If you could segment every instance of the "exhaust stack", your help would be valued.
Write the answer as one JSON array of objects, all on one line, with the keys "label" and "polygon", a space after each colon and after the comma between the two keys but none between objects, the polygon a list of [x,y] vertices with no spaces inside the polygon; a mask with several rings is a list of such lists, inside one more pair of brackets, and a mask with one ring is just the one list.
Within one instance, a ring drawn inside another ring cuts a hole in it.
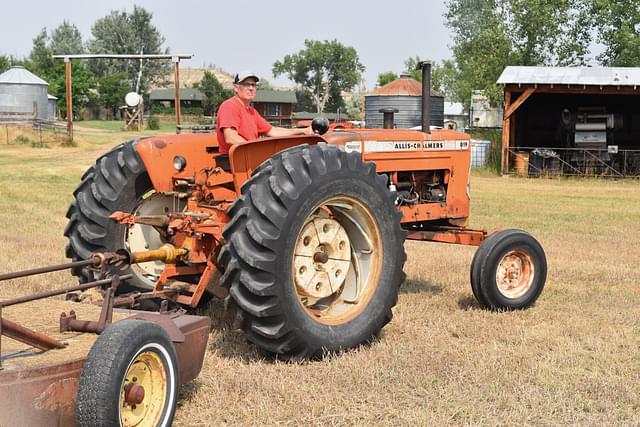
[{"label": "exhaust stack", "polygon": [[426,133],[430,133],[430,96],[431,74],[431,63],[427,61],[421,61],[418,65],[418,69],[422,69],[422,131]]}]

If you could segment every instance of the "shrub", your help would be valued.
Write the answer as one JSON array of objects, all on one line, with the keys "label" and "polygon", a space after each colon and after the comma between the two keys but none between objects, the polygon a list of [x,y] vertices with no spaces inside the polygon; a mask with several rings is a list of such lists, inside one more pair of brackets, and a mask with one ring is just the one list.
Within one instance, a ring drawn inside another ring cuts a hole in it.
[{"label": "shrub", "polygon": [[160,128],[160,122],[159,118],[154,116],[151,116],[147,118],[146,123],[146,128],[149,130],[159,130]]},{"label": "shrub", "polygon": [[29,142],[29,138],[27,136],[21,135],[19,135],[15,137],[15,142],[21,144],[25,144]]}]

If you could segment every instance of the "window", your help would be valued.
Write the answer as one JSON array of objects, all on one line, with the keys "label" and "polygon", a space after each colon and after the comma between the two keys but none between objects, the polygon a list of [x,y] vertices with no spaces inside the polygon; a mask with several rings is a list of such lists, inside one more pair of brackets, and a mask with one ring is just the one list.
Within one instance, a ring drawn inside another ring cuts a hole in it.
[{"label": "window", "polygon": [[266,104],[266,116],[279,116],[280,114],[280,104],[268,103],[270,104]]}]

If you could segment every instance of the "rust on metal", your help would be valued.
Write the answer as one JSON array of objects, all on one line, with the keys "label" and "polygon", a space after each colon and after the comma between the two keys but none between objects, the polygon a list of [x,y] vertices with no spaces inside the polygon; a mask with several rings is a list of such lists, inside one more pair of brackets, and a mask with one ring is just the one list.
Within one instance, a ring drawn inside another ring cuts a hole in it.
[{"label": "rust on metal", "polygon": [[124,389],[125,395],[125,400],[127,404],[132,405],[136,405],[140,404],[144,400],[145,392],[144,387],[138,384],[130,383],[125,385]]},{"label": "rust on metal", "polygon": [[443,243],[478,246],[487,238],[488,234],[486,230],[478,230],[454,227],[434,227],[427,230],[410,231],[405,238],[409,240],[430,241]]},{"label": "rust on metal", "polygon": [[68,269],[87,266],[99,266],[101,262],[101,258],[96,255],[89,259],[85,260],[62,264],[60,264],[44,267],[30,269],[11,273],[0,274],[0,281],[3,281],[35,275],[52,272]]},{"label": "rust on metal", "polygon": [[7,319],[0,318],[0,323],[2,323],[1,334],[13,339],[44,351],[56,348],[65,348],[65,344],[48,336],[17,324]]}]

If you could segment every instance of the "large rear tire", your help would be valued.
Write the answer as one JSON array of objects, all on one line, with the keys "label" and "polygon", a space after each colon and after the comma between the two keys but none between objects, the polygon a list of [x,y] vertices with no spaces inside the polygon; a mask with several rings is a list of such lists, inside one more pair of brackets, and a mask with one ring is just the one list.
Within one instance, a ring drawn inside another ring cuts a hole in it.
[{"label": "large rear tire", "polygon": [[[85,173],[80,184],[74,193],[75,200],[68,209],[67,216],[69,220],[64,233],[69,240],[66,249],[66,256],[74,260],[86,259],[93,252],[106,252],[126,248],[132,251],[140,251],[158,248],[166,242],[154,228],[150,226],[137,224],[130,228],[119,224],[109,218],[110,214],[115,211],[131,212],[143,215],[163,214],[170,210],[176,210],[177,201],[170,197],[155,193],[144,165],[134,148],[135,140],[119,145],[101,157]],[[164,264],[160,262],[149,262],[130,267],[124,274],[133,274],[133,278],[122,285],[120,291],[152,289],[158,277],[164,269]],[[92,272],[86,269],[74,269],[73,274],[79,277],[81,282],[94,280]]]},{"label": "large rear tire", "polygon": [[376,336],[384,325],[390,321],[400,285],[405,278],[402,268],[406,258],[403,246],[404,234],[399,221],[401,215],[394,206],[395,195],[388,190],[386,177],[377,174],[373,163],[363,163],[358,153],[347,153],[339,147],[322,143],[314,146],[302,145],[279,153],[266,162],[242,188],[242,194],[229,210],[230,220],[223,232],[226,243],[219,256],[219,263],[226,269],[221,279],[244,315],[243,328],[248,339],[263,349],[287,359],[314,357],[325,351],[337,351],[358,346]]}]

